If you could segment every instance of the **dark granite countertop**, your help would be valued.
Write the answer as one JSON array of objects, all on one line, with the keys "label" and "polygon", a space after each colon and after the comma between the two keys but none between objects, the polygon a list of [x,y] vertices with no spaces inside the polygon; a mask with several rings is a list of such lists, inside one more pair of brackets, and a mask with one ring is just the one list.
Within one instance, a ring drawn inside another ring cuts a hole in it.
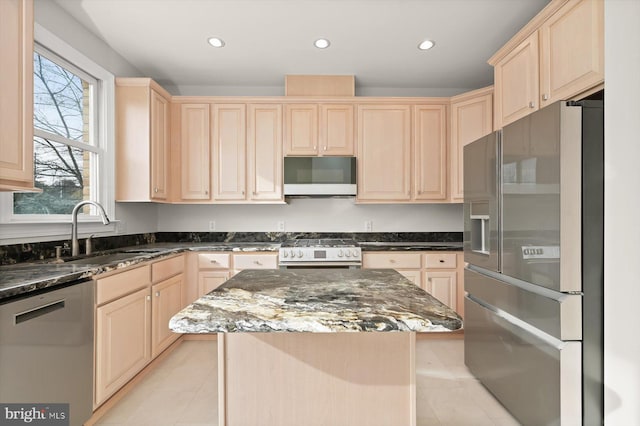
[{"label": "dark granite countertop", "polygon": [[128,247],[102,252],[98,252],[92,255],[58,261],[54,260],[0,266],[0,304],[35,291],[92,278],[96,275],[115,270],[132,266],[152,260],[158,260],[185,251],[227,251],[234,252],[277,251],[280,244],[264,243],[160,243],[156,244]]},{"label": "dark granite countertop", "polygon": [[169,325],[174,332],[183,333],[252,332],[377,332],[402,331],[430,332],[451,331],[462,328],[462,321],[458,314],[417,286],[393,269],[358,269],[354,270],[299,269],[295,270],[243,270],[217,289],[203,296],[174,316]]},{"label": "dark granite countertop", "polygon": [[[199,243],[169,242],[134,246],[99,252],[92,255],[67,260],[63,263],[58,263],[54,260],[23,263],[0,266],[0,304],[14,298],[23,296],[31,292],[85,279],[90,279],[95,275],[131,266],[151,260],[155,260],[185,251],[214,251],[247,252],[263,251],[274,252],[280,248],[280,242],[203,242]],[[367,242],[360,242],[363,251],[409,251],[422,250],[453,251],[462,250],[462,243],[452,242]]]}]

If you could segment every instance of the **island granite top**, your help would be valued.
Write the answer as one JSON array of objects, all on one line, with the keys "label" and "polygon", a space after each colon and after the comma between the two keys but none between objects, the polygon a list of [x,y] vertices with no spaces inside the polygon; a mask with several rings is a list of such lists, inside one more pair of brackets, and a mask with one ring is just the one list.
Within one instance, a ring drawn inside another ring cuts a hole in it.
[{"label": "island granite top", "polygon": [[252,332],[378,332],[401,331],[431,332],[450,331],[462,328],[462,321],[459,315],[393,269],[289,269],[285,270],[244,270],[213,291],[203,296],[174,316],[169,325],[174,332],[181,333]]}]

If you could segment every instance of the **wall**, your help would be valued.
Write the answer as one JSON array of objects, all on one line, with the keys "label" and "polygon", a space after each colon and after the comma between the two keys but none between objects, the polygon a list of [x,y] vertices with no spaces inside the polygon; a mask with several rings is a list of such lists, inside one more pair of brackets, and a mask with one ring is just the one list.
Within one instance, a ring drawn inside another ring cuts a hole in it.
[{"label": "wall", "polygon": [[636,334],[637,315],[640,298],[640,288],[636,266],[638,262],[638,243],[640,239],[640,168],[637,163],[640,158],[640,107],[637,102],[640,97],[640,33],[640,2],[633,0],[605,0],[605,67],[606,71],[605,146],[605,359],[605,425],[640,425],[640,341]]},{"label": "wall", "polygon": [[462,232],[462,204],[378,205],[369,205],[355,204],[353,199],[345,198],[319,198],[317,199],[292,199],[285,205],[158,205],[158,230],[167,232],[190,231],[209,231],[209,221],[215,221],[215,230],[229,232],[237,231],[258,232],[278,231],[278,221],[284,221],[286,232],[365,232],[365,221],[372,221],[372,232]]}]

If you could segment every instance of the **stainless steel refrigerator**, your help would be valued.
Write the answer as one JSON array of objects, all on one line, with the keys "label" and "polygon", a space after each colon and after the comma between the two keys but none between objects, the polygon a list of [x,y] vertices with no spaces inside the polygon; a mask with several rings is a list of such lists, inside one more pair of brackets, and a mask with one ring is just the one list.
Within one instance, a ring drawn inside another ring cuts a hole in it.
[{"label": "stainless steel refrigerator", "polygon": [[603,423],[603,201],[604,182],[603,143],[603,101],[563,102],[546,107],[466,146],[464,150],[464,217],[465,291],[465,364],[483,384],[523,425],[598,425]]}]

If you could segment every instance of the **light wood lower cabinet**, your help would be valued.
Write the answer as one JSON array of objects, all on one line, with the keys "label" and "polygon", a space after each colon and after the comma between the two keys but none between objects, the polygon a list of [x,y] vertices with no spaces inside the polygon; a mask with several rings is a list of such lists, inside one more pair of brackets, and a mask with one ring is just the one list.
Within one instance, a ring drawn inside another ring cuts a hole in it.
[{"label": "light wood lower cabinet", "polygon": [[152,286],[152,332],[151,336],[152,356],[154,358],[158,355],[179,337],[180,335],[171,331],[168,326],[170,318],[181,310],[184,306],[183,299],[183,273],[180,274]]},{"label": "light wood lower cabinet", "polygon": [[239,253],[233,254],[233,273],[234,275],[244,269],[278,269],[278,253],[272,253],[246,252],[248,253]]},{"label": "light wood lower cabinet", "polygon": [[363,252],[363,268],[393,268],[446,305],[453,309],[462,316],[464,295],[463,280],[463,254],[459,252],[410,252],[390,251],[386,252]]},{"label": "light wood lower cabinet", "polygon": [[179,255],[171,258],[149,263],[101,278],[96,279],[95,343],[94,396],[94,408],[98,407],[143,369],[152,360],[180,336],[172,332],[168,326],[169,319],[184,306],[184,255]]},{"label": "light wood lower cabinet", "polygon": [[[138,373],[151,359],[151,343],[150,339],[151,321],[150,271],[148,265],[97,280],[97,294],[107,294],[111,300],[96,308],[95,363],[95,376],[94,407],[98,406]],[[107,288],[111,286],[119,288],[118,292],[109,293]],[[147,281],[140,282],[141,277]]]}]

